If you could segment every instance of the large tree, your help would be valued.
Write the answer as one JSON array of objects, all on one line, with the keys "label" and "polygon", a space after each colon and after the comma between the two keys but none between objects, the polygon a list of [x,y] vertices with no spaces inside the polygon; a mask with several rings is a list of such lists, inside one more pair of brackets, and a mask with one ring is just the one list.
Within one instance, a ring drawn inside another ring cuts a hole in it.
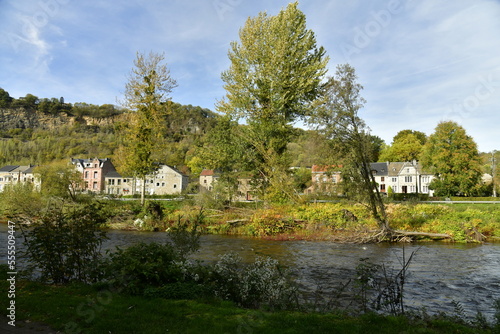
[{"label": "large tree", "polygon": [[[411,132],[405,132],[401,131],[394,138],[392,145],[384,148],[379,157],[379,161],[389,161],[404,162],[408,161],[419,160],[422,150],[426,138],[424,133],[424,140],[422,140],[422,137],[418,135]],[[413,131],[411,130],[403,130],[406,131]]]},{"label": "large tree", "polygon": [[482,174],[479,154],[477,146],[472,137],[468,136],[464,128],[453,121],[445,121],[439,123],[431,135],[424,147],[421,161],[424,167],[428,168],[433,172],[436,177],[431,184],[431,186],[439,196],[472,195],[480,184]]},{"label": "large tree", "polygon": [[298,8],[298,2],[290,4],[275,16],[269,16],[265,13],[261,13],[256,17],[248,19],[239,33],[240,42],[232,42],[229,54],[230,68],[222,73],[226,95],[224,99],[218,103],[217,109],[231,116],[234,120],[245,119],[247,126],[242,134],[255,158],[256,172],[264,182],[263,187],[267,191],[270,186],[287,197],[291,194],[281,181],[287,178],[283,175],[288,169],[286,155],[286,149],[293,131],[292,124],[306,114],[312,102],[318,97],[322,80],[325,74],[328,59],[323,48],[316,45],[316,39],[313,31],[306,28],[306,17]]},{"label": "large tree", "polygon": [[151,52],[147,56],[139,52],[134,62],[135,67],[131,71],[125,89],[125,95],[124,106],[129,110],[127,123],[122,132],[124,138],[120,153],[122,160],[121,170],[126,174],[132,175],[142,180],[141,203],[144,204],[145,184],[146,176],[155,170],[156,159],[154,154],[155,148],[160,141],[163,126],[162,115],[165,109],[164,103],[170,99],[169,94],[177,85],[164,61],[164,55]]},{"label": "large tree", "polygon": [[337,145],[339,152],[343,157],[343,167],[342,174],[343,182],[349,194],[355,194],[368,205],[373,216],[378,222],[381,232],[380,236],[384,238],[391,231],[388,223],[384,205],[373,175],[370,164],[373,150],[372,138],[365,123],[359,116],[359,111],[363,106],[365,102],[360,93],[363,87],[358,83],[354,68],[347,64],[338,66],[335,76],[330,78],[324,92],[324,97],[308,121]]}]

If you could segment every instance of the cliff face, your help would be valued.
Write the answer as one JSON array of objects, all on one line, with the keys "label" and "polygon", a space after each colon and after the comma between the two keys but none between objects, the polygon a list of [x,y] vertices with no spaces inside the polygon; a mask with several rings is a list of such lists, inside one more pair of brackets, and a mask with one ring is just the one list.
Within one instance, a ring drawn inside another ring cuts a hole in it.
[{"label": "cliff face", "polygon": [[66,113],[60,113],[56,115],[45,114],[41,112],[37,111],[28,110],[24,108],[16,108],[14,109],[0,109],[0,130],[6,130],[20,128],[32,128],[53,129],[65,125],[73,125],[76,123],[80,123],[86,125],[97,125],[101,126],[113,124],[120,116],[116,116],[104,118],[95,118],[84,116],[77,119],[77,117],[69,115]]}]

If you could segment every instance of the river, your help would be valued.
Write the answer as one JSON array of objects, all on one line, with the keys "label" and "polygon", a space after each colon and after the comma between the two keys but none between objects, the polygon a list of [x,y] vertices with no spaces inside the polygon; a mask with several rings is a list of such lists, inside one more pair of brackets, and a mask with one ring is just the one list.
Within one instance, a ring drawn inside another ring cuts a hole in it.
[{"label": "river", "polygon": [[[431,243],[413,244],[341,244],[324,241],[277,241],[218,235],[201,236],[201,249],[192,257],[205,261],[214,262],[219,255],[230,252],[238,253],[245,261],[251,261],[257,256],[269,256],[278,260],[292,271],[303,290],[307,292],[315,291],[319,287],[326,291],[338,288],[356,275],[355,270],[361,259],[367,259],[371,262],[384,265],[388,268],[401,269],[403,254],[408,258],[413,251],[415,254],[410,264],[405,287],[405,304],[412,309],[424,308],[430,313],[442,311],[453,314],[455,307],[454,302],[459,302],[469,316],[474,317],[479,310],[491,321],[495,311],[493,307],[495,300],[500,299],[500,243],[468,244]],[[138,241],[157,242],[164,242],[169,239],[166,233],[119,231],[108,232],[109,238],[102,247],[112,249],[116,246],[125,247]],[[0,263],[6,263],[7,227],[0,223],[1,244],[0,249]],[[18,238],[18,247],[22,247],[22,240]]]}]

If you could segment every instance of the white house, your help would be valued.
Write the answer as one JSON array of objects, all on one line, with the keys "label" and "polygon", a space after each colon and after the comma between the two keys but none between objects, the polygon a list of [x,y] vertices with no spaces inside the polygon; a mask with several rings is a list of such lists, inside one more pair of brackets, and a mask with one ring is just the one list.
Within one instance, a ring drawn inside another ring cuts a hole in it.
[{"label": "white house", "polygon": [[417,161],[411,162],[392,162],[372,163],[371,168],[380,192],[385,193],[391,188],[394,193],[416,193],[427,194],[433,197],[434,191],[429,189],[429,186],[435,176],[431,172],[425,171]]},{"label": "white house", "polygon": [[35,189],[40,189],[41,182],[39,175],[35,175],[34,170],[35,167],[30,165],[29,166],[11,165],[0,168],[0,193],[4,190],[6,186],[18,183],[33,183]]},{"label": "white house", "polygon": [[[181,193],[188,185],[188,177],[173,167],[165,165],[159,165],[156,171],[146,177],[145,184],[145,193],[148,195],[168,195]],[[105,185],[107,194],[122,195],[133,195],[141,192],[143,179],[133,178],[125,178],[116,171],[112,171],[105,175]]]}]

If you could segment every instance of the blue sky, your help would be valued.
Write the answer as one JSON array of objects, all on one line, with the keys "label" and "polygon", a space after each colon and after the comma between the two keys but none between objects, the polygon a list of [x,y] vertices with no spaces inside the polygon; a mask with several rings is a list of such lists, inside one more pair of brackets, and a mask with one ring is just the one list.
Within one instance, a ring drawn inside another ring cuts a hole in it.
[{"label": "blue sky", "polygon": [[[264,11],[273,16],[291,1],[273,0],[129,0],[125,1],[27,0],[0,0],[0,86],[17,98],[30,93],[40,97],[64,97],[66,102],[108,103],[117,104],[123,95],[127,75],[131,70],[136,52],[164,52],[172,75],[180,85],[172,92],[172,100],[180,103],[197,105],[214,110],[214,104],[224,96],[220,73],[229,67],[227,52],[231,41],[238,40],[238,31],[249,17]],[[355,67],[367,102],[361,114],[373,133],[389,143],[397,132],[404,129],[418,130],[430,135],[441,120],[453,120],[462,125],[475,140],[481,151],[500,150],[500,0],[364,0],[303,0],[298,6],[307,16],[308,27],[316,33],[318,44],[324,46],[330,58],[330,75],[334,73],[337,64],[348,62]]]}]

